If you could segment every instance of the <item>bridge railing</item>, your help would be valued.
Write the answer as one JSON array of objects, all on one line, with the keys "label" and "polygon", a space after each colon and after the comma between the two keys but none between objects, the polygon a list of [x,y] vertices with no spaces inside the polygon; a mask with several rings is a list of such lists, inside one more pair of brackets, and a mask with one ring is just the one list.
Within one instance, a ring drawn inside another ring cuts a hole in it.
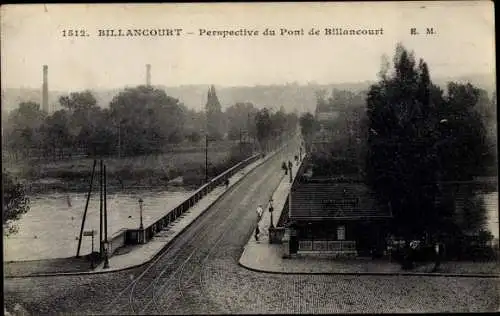
[{"label": "bridge railing", "polygon": [[257,160],[262,156],[259,154],[255,154],[227,170],[215,177],[195,191],[192,195],[155,222],[142,230],[129,230],[127,233],[127,243],[146,243],[154,237],[156,233],[160,231],[182,215],[204,197],[211,192],[217,187],[224,184],[225,180],[229,178],[250,164]]},{"label": "bridge railing", "polygon": [[[110,255],[118,248],[127,244],[139,244],[148,242],[154,237],[156,233],[160,231],[178,218],[197,203],[198,201],[211,192],[217,187],[224,184],[225,180],[229,178],[247,166],[261,158],[261,153],[252,156],[230,168],[219,175],[215,177],[195,191],[191,196],[164,215],[164,216],[142,230],[138,229],[123,229],[113,235],[110,239],[114,241],[110,247]],[[283,149],[285,145],[282,145],[273,153],[267,155],[264,159],[266,160],[271,158],[278,152]],[[294,137],[289,137],[286,142],[290,141]]]}]

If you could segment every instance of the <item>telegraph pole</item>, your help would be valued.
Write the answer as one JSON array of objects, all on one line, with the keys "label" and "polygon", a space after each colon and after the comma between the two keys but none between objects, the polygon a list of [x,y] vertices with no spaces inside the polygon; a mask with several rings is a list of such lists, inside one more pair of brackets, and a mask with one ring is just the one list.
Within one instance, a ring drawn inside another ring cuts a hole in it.
[{"label": "telegraph pole", "polygon": [[107,243],[108,241],[108,232],[107,227],[108,229],[107,222],[107,191],[106,171],[106,167],[104,164],[103,179],[103,196],[104,196],[103,200],[104,204],[104,242]]},{"label": "telegraph pole", "polygon": [[100,160],[100,175],[99,179],[100,187],[100,229],[99,233],[100,237],[99,242],[100,240],[100,245],[99,252],[102,257],[103,251],[103,162],[104,161]]},{"label": "telegraph pole", "polygon": [[121,121],[118,126],[118,158],[121,158]]},{"label": "telegraph pole", "polygon": [[[78,242],[78,245],[76,257],[79,257],[80,255],[81,244],[84,227],[89,203],[90,197],[92,190],[93,183],[96,166],[97,161],[95,160],[94,159],[93,165],[90,182],[89,187],[89,191],[87,197],[84,213],[81,226]],[[92,251],[93,253],[93,249],[92,247]]]},{"label": "telegraph pole", "polygon": [[104,195],[104,247],[104,257],[105,255],[104,262],[104,269],[109,268],[109,246],[108,242],[107,221],[107,191],[106,170],[106,166],[104,165],[103,179]]},{"label": "telegraph pole", "polygon": [[242,153],[242,131],[240,127],[239,134],[239,147],[240,157]]},{"label": "telegraph pole", "polygon": [[205,183],[209,182],[208,181],[208,133],[204,135],[206,136],[205,139]]}]

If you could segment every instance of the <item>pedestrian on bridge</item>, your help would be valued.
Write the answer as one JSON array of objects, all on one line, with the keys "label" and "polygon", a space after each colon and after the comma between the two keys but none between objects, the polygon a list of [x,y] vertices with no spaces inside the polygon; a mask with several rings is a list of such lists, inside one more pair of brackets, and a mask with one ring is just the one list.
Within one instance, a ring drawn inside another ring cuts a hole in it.
[{"label": "pedestrian on bridge", "polygon": [[262,205],[259,204],[257,208],[258,221],[259,219],[259,222],[262,216],[263,212],[263,210]]},{"label": "pedestrian on bridge", "polygon": [[282,164],[282,168],[285,172],[285,176],[286,175],[288,174],[288,170],[286,162],[283,162]]},{"label": "pedestrian on bridge", "polygon": [[260,232],[259,224],[257,224],[255,231],[255,239],[258,243],[259,240]]}]

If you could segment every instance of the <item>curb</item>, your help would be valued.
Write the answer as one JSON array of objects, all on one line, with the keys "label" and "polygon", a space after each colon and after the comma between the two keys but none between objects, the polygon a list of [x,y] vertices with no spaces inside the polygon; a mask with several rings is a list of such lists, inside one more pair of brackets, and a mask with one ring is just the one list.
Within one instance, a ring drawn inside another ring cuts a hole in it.
[{"label": "curb", "polygon": [[[244,265],[241,261],[242,255],[240,255],[240,259],[238,261],[238,265],[246,269],[254,272],[270,274],[288,275],[336,275],[359,276],[411,276],[434,277],[449,277],[472,278],[500,278],[500,274],[474,274],[440,273],[418,272],[292,272],[272,271],[255,268],[248,266]],[[279,187],[279,183],[271,195],[271,198]],[[283,174],[280,184],[285,176]]]},{"label": "curb", "polygon": [[[179,231],[179,233],[174,237],[162,248],[151,258],[139,264],[127,267],[117,269],[113,270],[95,271],[75,272],[61,272],[47,273],[24,275],[8,276],[4,276],[4,279],[26,278],[41,277],[66,276],[79,276],[86,275],[107,274],[116,273],[132,269],[141,267],[155,260],[170,248],[173,242],[188,228],[196,221],[208,210],[225,195],[226,191],[218,197],[211,203],[191,222]],[[249,170],[247,173],[231,185],[230,189],[241,181],[251,172],[269,160],[277,154],[281,150],[283,150],[284,146],[282,146],[270,154],[266,155],[262,160],[262,161]]]},{"label": "curb", "polygon": [[435,277],[449,277],[472,278],[500,278],[500,274],[465,274],[443,273],[430,273],[408,272],[288,272],[274,271],[264,270],[247,266],[242,263],[238,260],[238,265],[246,269],[254,272],[270,274],[289,275],[336,275],[359,276],[412,276]]}]

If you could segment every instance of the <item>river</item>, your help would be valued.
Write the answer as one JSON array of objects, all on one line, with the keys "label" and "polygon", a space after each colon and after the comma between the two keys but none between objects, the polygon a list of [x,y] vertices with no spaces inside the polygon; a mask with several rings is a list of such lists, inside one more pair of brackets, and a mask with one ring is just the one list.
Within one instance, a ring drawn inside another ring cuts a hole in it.
[{"label": "river", "polygon": [[[55,193],[53,194],[36,195],[31,197],[31,210],[17,222],[19,229],[18,233],[8,237],[4,237],[4,261],[14,261],[69,257],[76,255],[79,233],[85,206],[86,198],[86,193],[72,193],[68,194]],[[111,236],[122,228],[138,228],[140,223],[139,198],[143,198],[143,217],[144,227],[154,222],[187,198],[193,192],[180,189],[176,191],[148,192],[142,191],[108,194],[107,200],[108,210],[108,235]],[[483,194],[488,215],[487,229],[498,239],[499,234],[498,213],[498,192]],[[94,192],[91,197],[84,230],[99,230],[99,192]],[[91,237],[83,237],[81,249],[81,254],[87,254],[91,252]],[[98,249],[99,236],[96,235],[94,249]],[[68,203],[68,195],[71,204]]]},{"label": "river", "polygon": [[[30,196],[31,208],[16,224],[20,230],[15,234],[4,238],[4,261],[14,261],[69,257],[76,255],[79,234],[86,202],[87,194],[83,193],[55,193]],[[175,191],[152,192],[142,191],[108,194],[107,198],[108,218],[108,233],[109,237],[123,228],[138,228],[140,223],[139,197],[143,199],[143,222],[145,227],[160,218],[187,198],[193,192],[179,189]],[[84,230],[99,230],[99,192],[95,192],[91,195]],[[81,248],[81,255],[91,253],[91,237],[83,237]],[[97,235],[94,241],[94,250],[98,249],[99,236]]]}]

